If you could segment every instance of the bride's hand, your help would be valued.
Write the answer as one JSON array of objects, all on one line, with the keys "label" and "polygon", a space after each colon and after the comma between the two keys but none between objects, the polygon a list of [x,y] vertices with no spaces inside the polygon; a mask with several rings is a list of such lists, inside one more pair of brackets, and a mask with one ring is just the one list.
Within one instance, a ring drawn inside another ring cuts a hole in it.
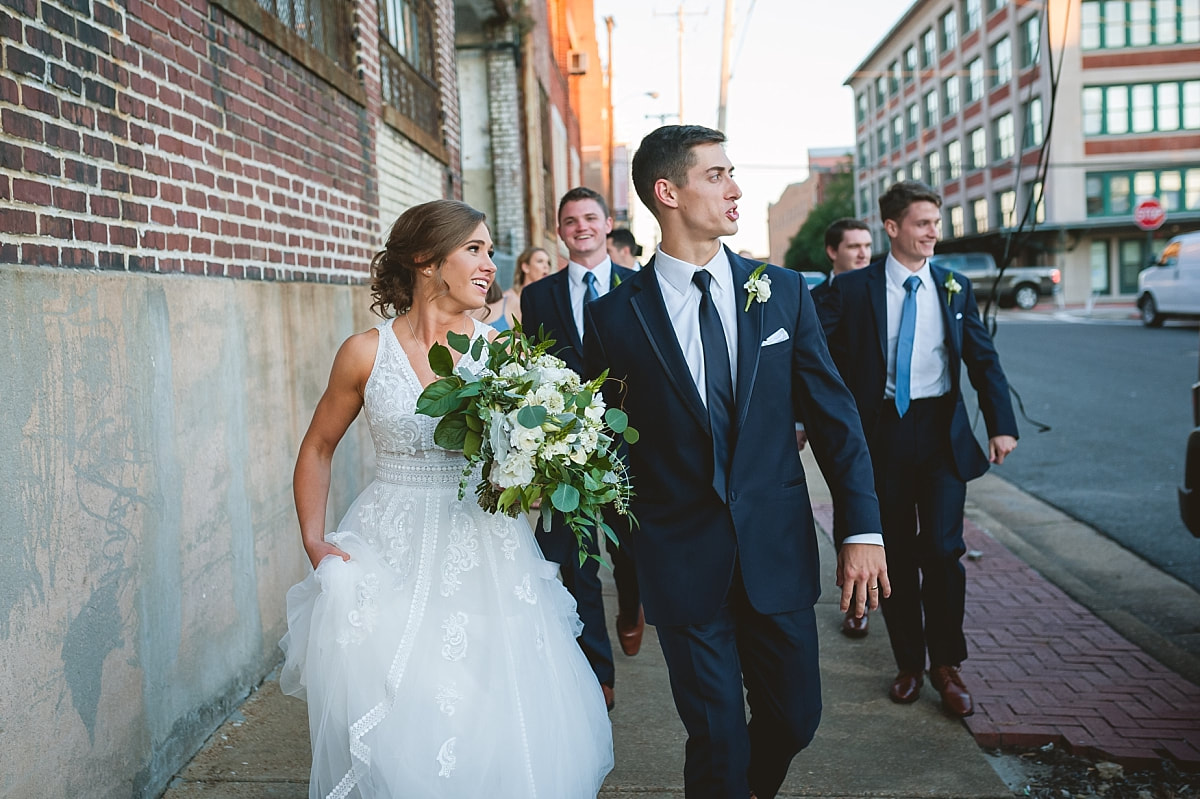
[{"label": "bride's hand", "polygon": [[339,557],[344,561],[350,560],[350,555],[332,544],[323,540],[310,544],[305,543],[305,548],[314,569],[316,568],[325,557],[332,555]]}]

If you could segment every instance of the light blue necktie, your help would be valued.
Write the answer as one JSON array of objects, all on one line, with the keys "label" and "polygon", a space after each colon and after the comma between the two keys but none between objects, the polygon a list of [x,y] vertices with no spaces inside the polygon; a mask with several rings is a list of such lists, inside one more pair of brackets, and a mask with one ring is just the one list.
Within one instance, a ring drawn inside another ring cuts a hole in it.
[{"label": "light blue necktie", "polygon": [[902,306],[900,318],[896,358],[895,403],[898,416],[903,417],[911,403],[911,365],[916,323],[916,291],[920,284],[920,278],[913,274],[903,283],[906,293]]},{"label": "light blue necktie", "polygon": [[585,304],[598,299],[599,295],[596,286],[596,278],[593,272],[589,271],[584,274],[585,292]]}]

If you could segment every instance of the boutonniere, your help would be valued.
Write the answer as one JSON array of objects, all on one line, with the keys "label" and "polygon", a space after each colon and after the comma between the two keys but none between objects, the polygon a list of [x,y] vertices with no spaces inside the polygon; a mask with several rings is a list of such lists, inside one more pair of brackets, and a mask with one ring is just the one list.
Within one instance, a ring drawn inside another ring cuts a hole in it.
[{"label": "boutonniere", "polygon": [[947,275],[947,278],[943,285],[947,292],[947,296],[948,304],[951,303],[955,295],[962,291],[962,285],[958,283],[953,274]]},{"label": "boutonniere", "polygon": [[620,286],[622,281],[620,275],[614,270],[612,273],[612,288],[616,288]]},{"label": "boutonniere", "polygon": [[769,276],[763,275],[768,264],[764,262],[753,271],[744,286],[749,295],[745,304],[744,311],[748,312],[752,302],[764,303],[770,299],[771,293],[771,281]]}]

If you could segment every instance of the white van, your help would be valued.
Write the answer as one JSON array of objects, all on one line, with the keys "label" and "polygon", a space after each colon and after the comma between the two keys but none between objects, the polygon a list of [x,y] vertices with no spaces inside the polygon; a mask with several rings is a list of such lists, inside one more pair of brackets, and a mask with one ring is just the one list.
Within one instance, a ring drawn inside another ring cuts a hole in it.
[{"label": "white van", "polygon": [[1138,306],[1143,324],[1149,327],[1159,327],[1168,316],[1200,316],[1200,232],[1194,232],[1172,238],[1154,263],[1138,275]]}]

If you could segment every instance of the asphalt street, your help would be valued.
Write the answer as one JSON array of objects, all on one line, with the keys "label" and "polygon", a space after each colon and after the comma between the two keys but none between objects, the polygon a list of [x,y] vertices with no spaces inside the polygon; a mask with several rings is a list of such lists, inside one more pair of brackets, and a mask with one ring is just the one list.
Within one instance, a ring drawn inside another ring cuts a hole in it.
[{"label": "asphalt street", "polygon": [[[1045,433],[1019,414],[1021,444],[1010,459],[994,473],[1105,534],[1192,587],[1200,590],[1200,542],[1186,530],[1179,519],[1176,489],[1182,480],[1185,440],[1192,428],[1190,387],[1197,379],[1200,338],[1195,324],[1170,323],[1161,329],[1148,329],[1126,318],[1088,318],[1080,312],[1001,312],[995,339],[1003,367],[1029,418],[1050,427]],[[981,418],[975,426],[981,439],[986,436]]]}]

